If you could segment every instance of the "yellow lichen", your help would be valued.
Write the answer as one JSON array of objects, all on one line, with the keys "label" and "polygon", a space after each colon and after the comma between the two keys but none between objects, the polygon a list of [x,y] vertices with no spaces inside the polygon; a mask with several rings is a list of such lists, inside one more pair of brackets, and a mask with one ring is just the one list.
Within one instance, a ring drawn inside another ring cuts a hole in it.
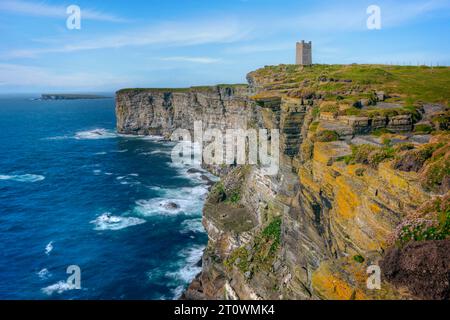
[{"label": "yellow lichen", "polygon": [[348,300],[352,299],[359,300],[365,300],[366,298],[363,292],[359,289],[354,287],[342,279],[332,273],[326,265],[322,264],[312,275],[312,283],[313,289],[317,291],[320,296],[326,299],[335,300]]}]

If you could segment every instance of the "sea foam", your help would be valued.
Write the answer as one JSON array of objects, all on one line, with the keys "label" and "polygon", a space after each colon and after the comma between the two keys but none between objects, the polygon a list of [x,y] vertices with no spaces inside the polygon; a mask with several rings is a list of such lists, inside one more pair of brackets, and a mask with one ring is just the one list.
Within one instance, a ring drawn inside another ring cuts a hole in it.
[{"label": "sea foam", "polygon": [[181,295],[184,290],[185,290],[185,286],[193,280],[197,274],[201,272],[202,268],[199,262],[201,260],[205,246],[196,246],[191,248],[183,250],[179,253],[180,258],[182,258],[181,266],[177,271],[173,272],[167,272],[166,276],[173,279],[178,285],[175,289],[172,290],[173,295],[173,299],[178,299]]},{"label": "sea foam", "polygon": [[66,291],[76,289],[76,286],[73,284],[69,283],[65,281],[60,281],[47,287],[41,289],[42,292],[48,295],[51,295],[56,292],[56,293],[60,294]]},{"label": "sea foam", "polygon": [[133,217],[128,217],[114,216],[109,213],[104,213],[98,217],[94,220],[89,223],[95,224],[94,230],[100,231],[107,230],[120,230],[129,227],[142,224],[146,222],[145,220],[139,218]]},{"label": "sea foam", "polygon": [[0,175],[0,180],[9,180],[19,182],[37,182],[41,181],[45,179],[45,176],[32,174],[26,174],[22,175]]},{"label": "sea foam", "polygon": [[80,140],[88,140],[105,139],[116,138],[117,134],[106,129],[100,128],[99,129],[95,129],[91,130],[77,132],[75,135],[75,139]]},{"label": "sea foam", "polygon": [[53,241],[51,241],[46,245],[45,249],[45,253],[46,255],[50,255],[50,254],[53,249]]},{"label": "sea foam", "polygon": [[200,214],[203,202],[206,197],[208,190],[205,185],[200,185],[198,186],[173,189],[151,188],[159,193],[159,197],[146,200],[140,200],[136,201],[136,206],[134,210],[136,213],[144,216],[163,215],[188,214],[191,215]]}]

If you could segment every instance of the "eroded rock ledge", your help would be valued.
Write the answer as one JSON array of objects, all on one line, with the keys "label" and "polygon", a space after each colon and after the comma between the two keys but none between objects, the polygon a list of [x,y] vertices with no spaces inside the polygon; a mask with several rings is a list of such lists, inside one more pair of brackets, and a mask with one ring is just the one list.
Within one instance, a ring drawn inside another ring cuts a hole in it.
[{"label": "eroded rock ledge", "polygon": [[[216,166],[207,168],[220,176],[222,181],[214,186],[204,206],[203,223],[210,239],[203,256],[203,269],[184,294],[184,299],[391,299],[420,298],[414,288],[406,288],[399,279],[404,279],[394,272],[403,272],[403,261],[389,269],[385,264],[394,254],[407,261],[401,245],[381,264],[385,269],[381,290],[369,290],[366,285],[367,267],[379,263],[385,256],[385,250],[396,247],[396,229],[425,204],[448,199],[449,169],[448,105],[448,90],[442,95],[431,96],[427,102],[420,95],[411,107],[402,87],[391,83],[398,76],[393,70],[372,70],[375,66],[348,66],[340,67],[314,66],[309,69],[296,66],[280,66],[261,69],[248,75],[249,85],[202,87],[183,89],[128,89],[117,92],[117,127],[119,132],[131,134],[154,134],[168,136],[177,128],[193,129],[193,121],[202,120],[204,128],[263,128],[280,130],[280,170],[276,176],[264,176],[259,166]],[[353,75],[347,68],[360,68],[383,79],[371,83]],[[448,214],[448,206],[426,215],[445,237],[446,230],[434,216]],[[432,242],[436,252],[433,259],[437,263],[450,258],[448,251],[437,249],[449,242]],[[440,292],[430,297],[446,299],[449,285],[439,274]],[[426,250],[407,245],[405,255],[415,250],[422,255],[413,261],[426,261]],[[426,288],[424,277],[416,279],[417,287]],[[450,67],[441,71],[450,79]],[[433,138],[429,131],[439,132]],[[418,69],[410,73],[426,72]],[[415,276],[411,272],[403,278]],[[413,271],[420,272],[420,265]]]}]

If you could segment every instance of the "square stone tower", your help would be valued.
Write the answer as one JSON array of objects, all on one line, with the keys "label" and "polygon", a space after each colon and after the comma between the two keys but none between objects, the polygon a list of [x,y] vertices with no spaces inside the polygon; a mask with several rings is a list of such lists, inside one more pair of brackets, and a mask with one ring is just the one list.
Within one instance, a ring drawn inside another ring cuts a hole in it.
[{"label": "square stone tower", "polygon": [[310,40],[307,44],[303,39],[302,42],[297,42],[296,45],[296,64],[299,65],[309,66],[312,65],[312,43]]}]

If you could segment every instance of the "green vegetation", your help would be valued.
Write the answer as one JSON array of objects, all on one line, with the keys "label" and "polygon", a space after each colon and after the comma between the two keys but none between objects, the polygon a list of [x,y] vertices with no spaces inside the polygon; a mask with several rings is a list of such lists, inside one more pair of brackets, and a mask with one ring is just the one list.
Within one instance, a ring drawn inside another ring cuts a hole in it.
[{"label": "green vegetation", "polygon": [[436,208],[436,221],[431,220],[421,219],[414,220],[407,224],[401,227],[401,230],[398,235],[398,244],[403,245],[411,241],[439,240],[443,240],[449,238],[450,234],[450,207],[447,205],[445,208],[439,207]]},{"label": "green vegetation", "polygon": [[316,142],[330,142],[339,140],[339,135],[336,131],[328,130],[324,130],[315,134],[314,138],[312,139]]},{"label": "green vegetation", "polygon": [[224,186],[222,181],[218,181],[214,186],[211,192],[211,196],[215,197],[217,201],[217,202],[221,202],[225,201],[227,197],[226,194]]},{"label": "green vegetation", "polygon": [[264,241],[267,242],[271,242],[269,254],[273,254],[278,248],[280,244],[281,234],[281,218],[277,217],[263,230],[262,235]]},{"label": "green vegetation", "polygon": [[380,147],[372,145],[366,144],[360,145],[351,145],[352,154],[337,160],[344,160],[346,164],[363,164],[368,165],[376,169],[380,163],[387,160],[393,159],[396,153],[396,149],[391,146],[386,146]]},{"label": "green vegetation", "polygon": [[320,113],[324,112],[331,113],[335,115],[337,115],[339,112],[339,106],[337,103],[333,102],[330,102],[326,101],[328,102],[323,102],[320,107]]},{"label": "green vegetation", "polygon": [[294,65],[288,65],[270,66],[260,69],[253,73],[255,77],[277,80],[267,85],[282,83],[286,84],[297,83],[302,83],[302,87],[310,89],[317,93],[322,92],[327,99],[336,101],[337,96],[349,96],[344,93],[351,91],[355,101],[362,98],[369,99],[369,104],[374,91],[384,91],[393,97],[392,102],[404,102],[404,106],[410,106],[419,101],[448,104],[450,100],[450,67],[402,66],[376,65],[363,65],[353,64],[351,65],[314,65],[310,67],[305,67]]},{"label": "green vegetation", "polygon": [[312,132],[316,132],[319,124],[319,121],[314,121],[316,122],[312,122],[309,128],[309,131]]},{"label": "green vegetation", "polygon": [[166,93],[171,92],[178,92],[201,91],[206,91],[215,89],[216,87],[223,88],[228,88],[226,87],[233,88],[245,87],[248,85],[244,84],[217,84],[219,85],[207,86],[195,86],[184,88],[128,88],[122,89],[116,92],[116,94],[119,94],[133,92],[162,92]]},{"label": "green vegetation", "polygon": [[387,134],[391,134],[392,132],[386,128],[380,128],[382,129],[377,129],[372,132],[371,135],[378,137],[382,137],[380,136]]},{"label": "green vegetation", "polygon": [[312,115],[314,119],[318,117],[320,113],[320,108],[316,106],[314,106],[312,110]]},{"label": "green vegetation", "polygon": [[228,201],[232,203],[232,204],[236,204],[240,201],[241,197],[239,192],[235,192],[233,193],[232,193],[230,197],[229,196]]},{"label": "green vegetation", "polygon": [[222,202],[232,204],[238,204],[241,199],[241,190],[238,188],[233,189],[226,191],[225,187],[222,181],[220,181],[215,184],[211,193],[211,196],[215,198],[217,202]]},{"label": "green vegetation", "polygon": [[433,125],[434,125],[437,130],[450,130],[450,106],[446,111],[433,117],[432,120]]},{"label": "green vegetation", "polygon": [[396,243],[399,245],[403,245],[411,241],[438,240],[443,240],[450,237],[450,199],[448,195],[443,197],[438,197],[424,205],[419,213],[418,211],[412,218],[405,219],[399,227],[394,235]]},{"label": "green vegetation", "polygon": [[261,270],[268,271],[270,270],[281,242],[281,217],[275,217],[260,233],[256,235],[250,249],[248,246],[241,247],[233,251],[227,260],[225,260],[224,264],[226,268],[230,269],[235,265],[241,272],[245,273],[248,272],[253,273]]},{"label": "green vegetation", "polygon": [[359,263],[363,263],[365,260],[363,256],[359,255],[356,255],[353,257],[354,261],[355,261]]}]

